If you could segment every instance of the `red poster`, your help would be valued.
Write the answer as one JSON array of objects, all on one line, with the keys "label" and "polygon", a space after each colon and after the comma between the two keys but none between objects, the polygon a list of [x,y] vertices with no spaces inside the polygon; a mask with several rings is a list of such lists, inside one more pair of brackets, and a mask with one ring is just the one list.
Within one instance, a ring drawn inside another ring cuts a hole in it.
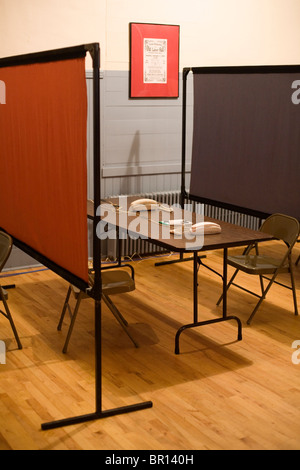
[{"label": "red poster", "polygon": [[179,73],[179,25],[173,25],[147,24],[141,23],[130,23],[130,98],[178,98],[179,94],[178,71]]}]

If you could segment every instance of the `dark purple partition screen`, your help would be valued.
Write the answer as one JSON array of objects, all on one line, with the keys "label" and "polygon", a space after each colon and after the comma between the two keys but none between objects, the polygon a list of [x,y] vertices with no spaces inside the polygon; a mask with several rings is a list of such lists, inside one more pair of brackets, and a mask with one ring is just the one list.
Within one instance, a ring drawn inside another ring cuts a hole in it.
[{"label": "dark purple partition screen", "polygon": [[219,202],[224,206],[240,208],[249,212],[269,214],[279,212],[293,216],[300,219],[300,66],[275,67],[251,67],[201,68],[193,69],[194,79],[194,123],[190,196],[195,199]]}]

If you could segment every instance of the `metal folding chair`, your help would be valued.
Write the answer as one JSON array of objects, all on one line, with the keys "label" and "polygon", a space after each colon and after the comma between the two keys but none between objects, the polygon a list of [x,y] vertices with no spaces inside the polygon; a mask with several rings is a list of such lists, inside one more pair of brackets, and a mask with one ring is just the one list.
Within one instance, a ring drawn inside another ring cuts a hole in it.
[{"label": "metal folding chair", "polygon": [[[101,274],[102,284],[102,298],[119,323],[136,347],[138,347],[138,344],[132,336],[128,328],[128,323],[112,301],[110,297],[111,295],[125,293],[135,290],[134,272],[132,269],[130,275],[126,270],[116,267],[116,269],[103,269]],[[67,294],[59,322],[57,329],[61,330],[66,311],[68,310],[71,320],[69,328],[63,349],[63,352],[66,353],[80,305],[81,301],[84,299],[91,298],[84,292],[72,285],[70,285]],[[75,296],[76,302],[74,309],[72,310],[70,304],[70,299],[71,293]],[[91,273],[90,278],[91,287],[93,284],[93,276]],[[126,267],[123,264],[121,268]]]},{"label": "metal folding chair", "polygon": [[[12,249],[13,243],[12,239],[9,235],[4,232],[0,231],[0,272],[1,272],[10,255]],[[1,310],[0,309],[0,313],[8,319],[10,323],[12,329],[19,349],[22,349],[22,345],[17,332],[11,313],[9,309],[7,301],[8,297],[7,291],[0,286],[0,301],[2,301],[5,311]]]},{"label": "metal folding chair", "polygon": [[[300,226],[298,220],[292,217],[281,214],[273,214],[266,219],[262,225],[260,230],[273,236],[275,240],[280,240],[284,242],[286,249],[283,255],[279,255],[276,258],[259,254],[258,245],[257,243],[248,247],[242,255],[234,256],[228,256],[228,264],[236,269],[227,286],[227,290],[232,285],[240,288],[260,298],[247,321],[249,325],[273,283],[277,283],[284,287],[291,289],[293,293],[294,309],[295,315],[298,315],[296,293],[291,256],[292,249],[298,238]],[[233,282],[239,270],[251,275],[256,275],[260,276],[261,296]],[[278,274],[289,271],[291,280],[291,287],[280,283],[275,280]],[[269,282],[265,288],[264,286],[263,279],[267,279]],[[217,306],[222,300],[223,296],[222,294],[217,303]],[[256,254],[251,254],[253,249]],[[271,274],[271,278],[265,276]]]}]

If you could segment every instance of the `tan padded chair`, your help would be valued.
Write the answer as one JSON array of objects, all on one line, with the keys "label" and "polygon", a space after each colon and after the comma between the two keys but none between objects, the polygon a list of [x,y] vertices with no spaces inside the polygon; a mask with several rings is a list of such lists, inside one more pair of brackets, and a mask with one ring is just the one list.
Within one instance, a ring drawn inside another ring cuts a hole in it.
[{"label": "tan padded chair", "polygon": [[[111,300],[110,296],[113,295],[133,291],[135,288],[134,274],[133,269],[131,269],[131,274],[123,269],[126,265],[122,265],[121,267],[116,267],[116,269],[104,269],[101,271],[102,287],[102,298],[105,303],[113,314],[131,340],[136,347],[139,346],[128,330],[128,323]],[[61,330],[64,317],[67,309],[68,309],[71,319],[71,321],[66,339],[63,349],[63,353],[66,353],[75,322],[78,312],[80,304],[82,299],[90,298],[89,295],[70,284],[67,294],[57,329]],[[76,303],[72,312],[69,302],[71,294],[71,292],[75,297]],[[94,279],[93,275],[90,275],[90,282],[92,287]],[[128,268],[133,268],[129,265],[128,264]]]},{"label": "tan padded chair", "polygon": [[[4,232],[0,231],[0,272],[1,272],[10,255],[12,249],[13,243],[12,239],[9,235]],[[22,345],[19,338],[14,322],[7,303],[8,295],[6,291],[0,286],[0,301],[2,301],[5,311],[0,310],[0,313],[8,319],[10,323],[12,329],[19,349],[22,349]]]},{"label": "tan padded chair", "polygon": [[[243,255],[237,256],[228,256],[228,265],[235,267],[236,269],[227,286],[227,290],[231,284],[259,297],[259,299],[246,324],[250,324],[254,316],[270,288],[274,282],[293,291],[294,309],[295,315],[298,315],[296,293],[291,256],[292,249],[298,238],[300,226],[298,220],[292,217],[281,214],[273,214],[267,218],[261,226],[260,230],[271,235],[277,240],[281,240],[285,244],[286,248],[284,255],[280,255],[276,258],[259,254],[257,243],[250,246],[244,251]],[[259,275],[262,295],[258,295],[232,282],[240,270],[251,275]],[[289,271],[291,279],[291,287],[274,281],[278,274]],[[264,288],[263,279],[268,279],[269,282],[266,288]],[[219,298],[217,305],[221,302],[223,295]],[[250,254],[254,248],[256,254]],[[272,275],[271,278],[267,277],[264,275]]]}]

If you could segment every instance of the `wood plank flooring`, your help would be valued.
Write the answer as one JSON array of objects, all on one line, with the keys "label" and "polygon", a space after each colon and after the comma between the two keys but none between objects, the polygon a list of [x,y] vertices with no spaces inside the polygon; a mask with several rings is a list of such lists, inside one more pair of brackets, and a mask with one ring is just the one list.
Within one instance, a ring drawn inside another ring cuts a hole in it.
[{"label": "wood plank flooring", "polygon": [[[127,319],[140,347],[136,349],[104,304],[102,308],[102,376],[103,410],[150,400],[154,408],[47,431],[41,431],[41,423],[94,412],[94,320],[92,299],[83,301],[69,346],[68,354],[62,354],[69,319],[65,320],[62,332],[56,330],[68,283],[47,269],[23,270],[13,273],[2,273],[1,285],[16,283],[16,288],[8,290],[8,302],[24,348],[18,351],[7,319],[0,315],[0,338],[6,345],[6,364],[0,365],[0,450],[142,450],[211,450],[300,449],[300,364],[292,363],[292,354],[300,359],[292,345],[295,340],[300,340],[300,318],[293,315],[292,292],[274,284],[250,326],[245,323],[256,301],[255,297],[233,287],[228,292],[228,313],[239,316],[243,323],[243,340],[238,343],[235,323],[209,325],[181,334],[181,355],[174,355],[174,336],[180,325],[192,322],[192,262],[155,267],[153,258],[133,262],[136,274],[136,290],[131,293],[115,296],[113,300]],[[201,266],[199,273],[199,308],[201,319],[209,319],[221,315],[221,307],[215,307],[221,291],[221,278]],[[222,252],[207,253],[206,265],[222,272]],[[238,280],[249,288],[259,289],[258,279],[240,274]],[[300,264],[295,269],[298,298],[300,303]],[[300,251],[297,245],[293,257],[296,261]],[[282,275],[281,280],[289,282],[288,275]]]}]

